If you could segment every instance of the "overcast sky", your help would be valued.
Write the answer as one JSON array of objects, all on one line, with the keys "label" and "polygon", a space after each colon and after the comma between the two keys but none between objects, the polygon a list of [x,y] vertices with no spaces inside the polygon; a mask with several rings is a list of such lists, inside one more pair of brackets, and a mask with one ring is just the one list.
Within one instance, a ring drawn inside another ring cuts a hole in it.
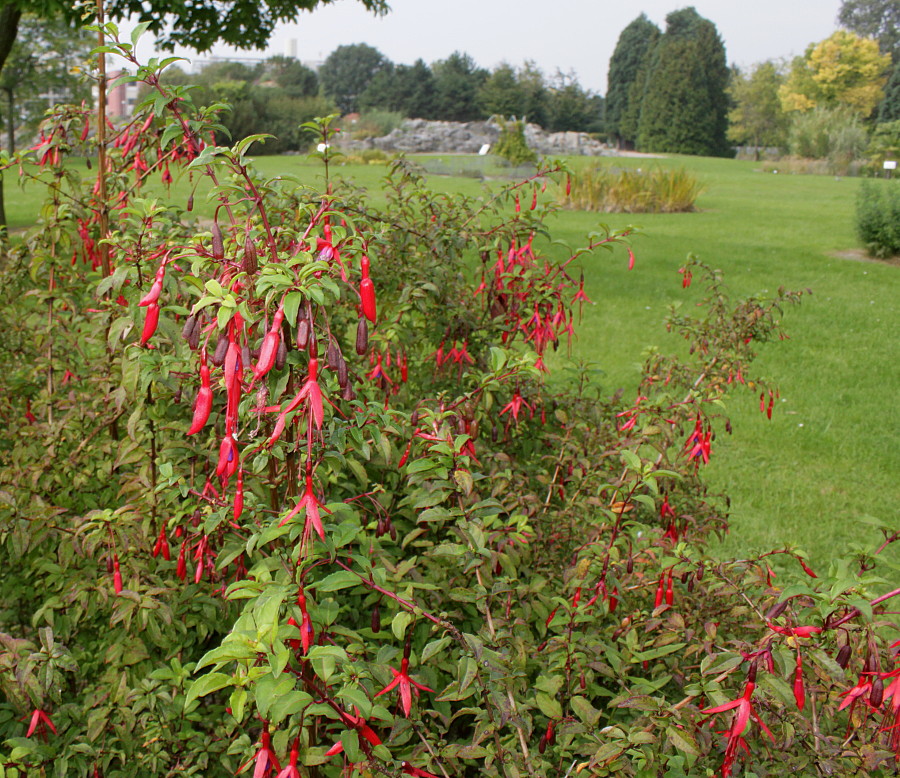
[{"label": "overcast sky", "polygon": [[[395,63],[412,64],[418,57],[430,63],[459,50],[469,53],[480,66],[490,69],[503,61],[517,66],[527,59],[534,60],[546,75],[574,71],[583,87],[604,94],[609,59],[621,30],[642,12],[663,29],[667,13],[692,3],[675,0],[500,0],[389,0],[392,9],[385,17],[374,17],[357,0],[339,0],[312,13],[304,13],[299,22],[278,27],[265,54],[216,47],[213,54],[252,57],[293,52],[304,62],[320,62],[340,44],[366,43],[377,48]],[[725,44],[728,63],[747,66],[760,61],[801,55],[809,43],[824,39],[834,31],[841,0],[693,0],[698,13],[715,23]],[[195,60],[199,55],[183,51],[178,53]]]}]

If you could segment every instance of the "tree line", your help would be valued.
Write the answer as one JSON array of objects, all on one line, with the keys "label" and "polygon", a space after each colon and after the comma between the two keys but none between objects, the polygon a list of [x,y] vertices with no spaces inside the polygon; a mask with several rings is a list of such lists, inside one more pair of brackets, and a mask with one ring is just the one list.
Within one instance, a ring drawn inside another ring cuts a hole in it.
[{"label": "tree line", "polygon": [[167,77],[170,83],[194,84],[198,90],[197,103],[227,102],[232,108],[222,116],[223,134],[235,138],[263,132],[278,136],[265,146],[269,154],[305,147],[297,125],[327,113],[388,112],[400,117],[464,122],[487,119],[494,115],[522,117],[551,131],[602,132],[603,99],[583,88],[573,75],[560,73],[549,79],[530,61],[517,69],[507,63],[497,66],[492,72],[478,66],[470,56],[459,51],[429,65],[420,59],[411,65],[393,63],[378,50],[366,44],[340,45],[316,71],[293,58],[276,56],[254,65],[237,62],[215,62],[194,74],[171,68]]},{"label": "tree line", "polygon": [[762,149],[773,146],[801,157],[859,157],[870,143],[870,137],[900,136],[900,125],[889,126],[900,118],[900,73],[898,51],[900,4],[894,0],[846,0],[837,19],[842,27],[824,41],[810,44],[805,53],[789,62],[765,61],[745,70],[727,66],[724,46],[714,24],[689,7],[668,14],[664,32],[642,13],[622,31],[609,64],[605,124],[610,140],[622,148],[654,152],[714,155],[731,155],[734,145]]},{"label": "tree line", "polygon": [[505,62],[490,71],[480,67],[468,54],[458,51],[429,65],[420,59],[411,65],[394,64],[376,49],[363,43],[340,47],[330,54],[319,70],[323,93],[332,98],[343,113],[365,110],[385,110],[397,112],[407,117],[451,121],[470,121],[489,118],[494,115],[524,118],[550,131],[602,132],[604,99],[582,87],[574,75],[559,72],[549,79],[530,61],[517,68]]},{"label": "tree line", "polygon": [[[222,117],[222,141],[262,132],[277,136],[265,146],[268,154],[303,149],[307,144],[297,125],[323,114],[364,112],[391,114],[394,124],[402,117],[457,121],[516,116],[553,131],[575,130],[596,133],[621,148],[655,152],[728,156],[737,145],[759,150],[775,147],[803,157],[860,156],[874,135],[881,146],[900,146],[900,94],[898,59],[900,11],[896,0],[844,0],[838,20],[843,27],[790,62],[766,61],[745,69],[727,66],[725,47],[714,24],[691,7],[669,13],[664,31],[642,14],[623,29],[609,63],[607,97],[583,88],[573,74],[546,75],[531,61],[518,66],[502,62],[490,72],[461,51],[432,63],[395,64],[375,48],[363,43],[337,47],[316,71],[290,57],[276,56],[259,63],[216,62],[193,74],[171,68],[170,81],[197,85],[199,105],[220,102],[232,106]],[[27,134],[41,116],[49,94],[67,92],[76,99],[88,98],[83,81],[60,58],[40,55],[41,51],[70,51],[84,60],[93,41],[60,19],[25,13],[18,22],[19,36],[0,75],[3,120],[8,148],[13,149],[15,128]]]}]

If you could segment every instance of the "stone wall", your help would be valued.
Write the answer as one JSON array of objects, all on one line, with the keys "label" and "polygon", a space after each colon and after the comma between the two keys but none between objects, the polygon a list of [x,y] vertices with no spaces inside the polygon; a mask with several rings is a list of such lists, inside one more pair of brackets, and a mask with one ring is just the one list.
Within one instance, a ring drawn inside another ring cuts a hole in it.
[{"label": "stone wall", "polygon": [[[386,136],[359,140],[337,137],[334,142],[343,149],[350,150],[378,149],[388,152],[423,153],[477,153],[484,144],[494,145],[499,138],[500,126],[492,121],[479,121],[462,123],[416,119],[408,119]],[[548,133],[536,125],[527,123],[524,135],[529,146],[540,154],[550,156],[563,154],[592,156],[613,155],[614,151],[585,133],[575,132]]]}]

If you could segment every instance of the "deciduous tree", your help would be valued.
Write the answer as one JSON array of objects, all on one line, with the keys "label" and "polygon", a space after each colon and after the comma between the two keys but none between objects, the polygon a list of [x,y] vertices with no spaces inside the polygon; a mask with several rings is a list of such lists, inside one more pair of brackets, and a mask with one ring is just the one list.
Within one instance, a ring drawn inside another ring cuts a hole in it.
[{"label": "deciduous tree", "polygon": [[359,110],[359,100],[378,73],[391,65],[389,60],[375,48],[364,43],[340,46],[329,55],[319,70],[319,77],[324,93],[333,99],[342,113],[351,113]]},{"label": "deciduous tree", "polygon": [[776,63],[768,61],[754,66],[750,72],[733,71],[728,93],[734,106],[729,114],[730,125],[727,138],[736,143],[752,145],[758,149],[763,146],[778,146],[784,143],[788,120],[779,100],[778,89],[785,80]]},{"label": "deciduous tree", "polygon": [[807,111],[818,106],[828,107],[847,106],[864,118],[870,115],[883,97],[883,90],[891,60],[890,55],[880,53],[877,41],[861,37],[847,30],[839,30],[823,41],[809,46],[804,56],[795,58],[786,82],[778,91],[782,104],[786,111]]},{"label": "deciduous tree", "polygon": [[283,89],[289,97],[315,97],[319,91],[318,77],[315,71],[303,64],[295,58],[281,55],[276,55],[265,61],[263,68],[263,73],[260,80],[270,81]]},{"label": "deciduous tree", "polygon": [[88,34],[70,26],[60,19],[43,19],[32,14],[26,14],[20,23],[19,34],[0,76],[0,90],[4,98],[3,119],[7,137],[7,148],[11,154],[15,149],[15,135],[17,128],[23,125],[35,128],[52,100],[64,99],[74,102],[90,98],[90,90],[80,72],[93,44]]},{"label": "deciduous tree", "polygon": [[891,53],[896,62],[900,53],[900,0],[843,0],[838,17],[839,23],[862,37],[878,39],[882,53]]}]

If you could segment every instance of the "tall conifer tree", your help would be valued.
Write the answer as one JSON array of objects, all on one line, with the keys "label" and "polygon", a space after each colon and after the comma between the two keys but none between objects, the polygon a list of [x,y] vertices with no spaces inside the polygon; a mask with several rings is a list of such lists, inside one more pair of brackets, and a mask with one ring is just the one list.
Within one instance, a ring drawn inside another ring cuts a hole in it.
[{"label": "tall conifer tree", "polygon": [[641,150],[727,157],[731,152],[726,136],[728,104],[727,94],[728,74],[724,46],[713,23],[700,15],[691,7],[668,14],[667,28],[654,50],[641,109],[638,130],[638,146]]},{"label": "tall conifer tree", "polygon": [[[606,104],[606,127],[611,136],[619,146],[633,145],[635,139],[636,115],[639,111],[639,103],[643,96],[643,88],[646,77],[646,67],[642,70],[642,66],[657,43],[661,34],[659,28],[643,13],[625,27],[620,35],[609,64]],[[630,109],[631,92],[634,91],[638,104]],[[640,82],[640,87],[632,90],[633,85]]]}]

